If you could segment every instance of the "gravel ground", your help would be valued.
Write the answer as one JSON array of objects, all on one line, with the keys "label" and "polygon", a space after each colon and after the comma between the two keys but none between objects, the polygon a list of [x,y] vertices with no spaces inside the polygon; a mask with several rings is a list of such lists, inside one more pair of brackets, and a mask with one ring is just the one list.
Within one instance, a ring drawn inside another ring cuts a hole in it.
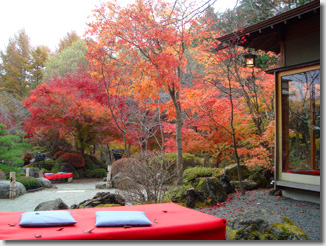
[{"label": "gravel ground", "polygon": [[252,191],[247,191],[244,197],[238,193],[229,195],[227,201],[219,205],[208,207],[203,207],[196,210],[222,218],[230,219],[244,212],[254,209],[261,209],[270,210],[289,218],[296,225],[302,229],[311,240],[321,240],[321,217],[320,204],[317,204],[303,201],[299,201],[288,198],[282,196],[278,197],[269,195],[270,190],[266,189],[260,189]]}]

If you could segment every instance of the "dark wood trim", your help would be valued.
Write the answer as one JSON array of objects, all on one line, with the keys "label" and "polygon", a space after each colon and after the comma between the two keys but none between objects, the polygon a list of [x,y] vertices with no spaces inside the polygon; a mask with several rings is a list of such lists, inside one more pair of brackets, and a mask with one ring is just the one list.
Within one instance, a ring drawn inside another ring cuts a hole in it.
[{"label": "dark wood trim", "polygon": [[[216,39],[222,43],[215,49],[218,51],[225,48],[227,46],[233,45],[253,48],[256,50],[260,49],[266,51],[271,51],[277,53],[277,54],[281,52],[280,47],[280,39],[274,38],[270,38],[270,33],[277,32],[281,32],[284,30],[288,35],[284,38],[287,40],[297,37],[299,35],[308,34],[312,32],[320,31],[320,1],[316,0],[299,7],[273,17],[266,20],[245,28],[239,31],[227,34]],[[247,41],[243,41],[242,37],[245,37]],[[266,41],[261,42],[262,38]]]},{"label": "dark wood trim", "polygon": [[317,61],[313,61],[305,63],[293,65],[285,67],[276,68],[276,69],[265,71],[267,74],[271,74],[279,72],[281,72],[293,69],[307,67],[307,66],[318,65],[320,64],[320,60],[315,60]]},{"label": "dark wood trim", "polygon": [[[279,178],[279,122],[279,115],[278,117],[279,106],[277,92],[278,94],[278,84],[277,73],[275,73],[274,76],[275,86],[275,90],[274,90],[276,94],[275,99],[275,134],[274,138],[275,140],[275,144],[274,153],[275,151],[274,160],[274,179],[276,182]],[[274,188],[276,188],[276,183],[274,183]]]}]

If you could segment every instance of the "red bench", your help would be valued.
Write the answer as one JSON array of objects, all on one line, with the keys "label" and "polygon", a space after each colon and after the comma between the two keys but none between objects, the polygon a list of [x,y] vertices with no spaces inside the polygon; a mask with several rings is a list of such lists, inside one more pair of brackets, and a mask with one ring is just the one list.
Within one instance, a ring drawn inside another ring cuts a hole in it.
[{"label": "red bench", "polygon": [[[225,240],[226,228],[227,221],[226,220],[172,203],[159,203],[161,204],[138,205],[128,206],[95,208],[73,209],[68,210],[77,222],[72,226],[66,226],[62,229],[59,227],[49,227],[27,228],[19,226],[20,216],[23,212],[0,212],[0,240]],[[96,218],[94,213],[98,211],[143,211],[152,223],[152,226],[140,227],[95,227]],[[92,231],[87,233],[90,229]]]},{"label": "red bench", "polygon": [[45,173],[43,176],[47,179],[52,180],[50,179],[55,180],[66,179],[71,178],[73,177],[73,173],[54,173],[56,174]]}]

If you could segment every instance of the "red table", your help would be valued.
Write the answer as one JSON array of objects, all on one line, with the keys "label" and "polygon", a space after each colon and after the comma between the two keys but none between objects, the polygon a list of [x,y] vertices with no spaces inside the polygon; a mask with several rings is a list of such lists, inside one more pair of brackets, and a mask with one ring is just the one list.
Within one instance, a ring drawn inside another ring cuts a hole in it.
[{"label": "red table", "polygon": [[[19,226],[20,216],[21,212],[0,212],[0,240],[224,240],[226,231],[226,220],[172,203],[161,203],[159,204],[140,205],[102,208],[70,209],[72,216],[76,219],[77,223],[72,226],[67,226],[63,229],[58,231],[58,227],[23,228]],[[143,211],[146,215],[153,225],[148,227],[133,227],[129,228],[119,227],[95,227],[95,212],[98,211]],[[93,228],[95,228],[89,233],[84,232]],[[41,235],[41,237],[35,237],[35,235]],[[15,224],[13,227],[8,224]]]},{"label": "red table", "polygon": [[44,177],[47,179],[62,179],[71,178],[73,177],[73,173],[67,173],[61,174],[58,173],[54,174],[44,174]]}]

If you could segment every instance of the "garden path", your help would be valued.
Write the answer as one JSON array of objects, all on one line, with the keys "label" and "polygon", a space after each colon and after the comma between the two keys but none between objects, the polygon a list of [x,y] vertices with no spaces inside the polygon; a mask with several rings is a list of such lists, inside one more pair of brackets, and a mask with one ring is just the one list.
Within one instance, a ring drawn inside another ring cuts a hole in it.
[{"label": "garden path", "polygon": [[76,179],[69,183],[65,183],[51,182],[57,188],[48,188],[38,191],[32,192],[28,192],[24,195],[20,196],[13,200],[5,199],[0,199],[0,212],[7,212],[30,211],[34,211],[38,204],[43,202],[61,198],[69,207],[74,204],[77,204],[87,199],[93,198],[97,192],[109,192],[114,193],[116,189],[96,189],[95,184],[102,181],[102,179]]}]

